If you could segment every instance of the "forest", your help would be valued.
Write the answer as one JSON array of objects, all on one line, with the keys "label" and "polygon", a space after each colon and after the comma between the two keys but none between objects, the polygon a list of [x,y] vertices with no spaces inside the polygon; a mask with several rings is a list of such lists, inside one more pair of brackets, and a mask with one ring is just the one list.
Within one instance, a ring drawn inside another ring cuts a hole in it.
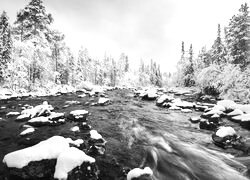
[{"label": "forest", "polygon": [[217,34],[212,47],[201,47],[197,56],[194,56],[192,43],[188,50],[184,42],[181,43],[180,54],[180,59],[176,66],[178,71],[172,73],[164,72],[164,67],[160,67],[154,60],[147,64],[141,58],[139,67],[131,68],[129,57],[126,53],[121,53],[120,58],[115,60],[111,55],[104,54],[102,59],[95,59],[88,53],[88,49],[81,47],[75,56],[65,42],[65,35],[58,30],[50,28],[54,20],[52,15],[47,13],[46,9],[41,0],[31,0],[25,7],[18,12],[14,24],[10,24],[8,17],[7,12],[2,12],[0,20],[0,82],[1,86],[15,91],[34,91],[38,89],[43,89],[46,91],[52,87],[60,85],[69,85],[75,87],[80,87],[83,82],[90,82],[97,85],[144,87],[149,86],[162,87],[162,86],[169,87],[175,86],[186,87],[195,87],[205,94],[224,97],[241,101],[246,99],[250,99],[250,92],[249,87],[250,83],[249,52],[249,13],[247,3],[242,4],[237,14],[232,16],[227,27],[222,27],[218,23]]}]

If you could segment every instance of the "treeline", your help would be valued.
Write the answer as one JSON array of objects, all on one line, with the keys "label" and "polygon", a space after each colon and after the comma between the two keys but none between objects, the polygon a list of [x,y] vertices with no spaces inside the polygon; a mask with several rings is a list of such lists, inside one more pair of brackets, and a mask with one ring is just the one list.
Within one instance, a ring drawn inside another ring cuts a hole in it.
[{"label": "treeline", "polygon": [[[84,80],[99,85],[110,85],[112,86],[125,84],[129,85],[144,85],[146,81],[153,85],[161,86],[161,73],[155,62],[152,61],[150,68],[141,69],[141,67],[136,70],[131,70],[129,60],[127,55],[122,53],[118,59],[115,59],[111,56],[104,55],[103,59],[95,59],[90,56],[87,49],[81,48],[76,56],[72,52],[65,42],[65,37],[60,31],[50,28],[54,20],[51,14],[47,13],[42,1],[40,0],[31,0],[31,2],[18,12],[14,24],[10,25],[6,11],[2,13],[0,19],[0,82],[1,86],[5,86],[12,89],[22,89],[34,90],[38,87],[48,87],[58,84],[68,84],[74,86],[79,86]],[[150,76],[143,77],[142,74],[146,74]],[[140,77],[141,78],[135,78],[134,76]]]},{"label": "treeline", "polygon": [[191,45],[187,53],[185,49],[184,42],[182,42],[181,55],[180,61],[178,63],[178,71],[176,77],[176,83],[181,86],[195,86],[200,87],[203,92],[204,93],[212,95],[220,95],[240,100],[250,99],[250,59],[249,55],[250,49],[250,18],[247,3],[241,5],[238,13],[231,18],[228,26],[224,28],[224,37],[222,37],[220,24],[218,24],[217,31],[217,36],[211,48],[202,47],[197,57],[193,58],[193,50]]}]

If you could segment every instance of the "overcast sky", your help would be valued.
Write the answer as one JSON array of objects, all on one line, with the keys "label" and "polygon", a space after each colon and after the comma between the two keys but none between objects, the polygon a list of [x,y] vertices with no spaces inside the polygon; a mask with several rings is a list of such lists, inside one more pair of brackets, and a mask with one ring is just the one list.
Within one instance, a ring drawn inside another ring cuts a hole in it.
[{"label": "overcast sky", "polygon": [[[43,0],[48,13],[51,13],[54,19],[53,27],[66,34],[66,41],[73,51],[76,53],[81,46],[88,49],[90,54],[94,58],[103,58],[106,51],[107,55],[111,54],[114,58],[118,58],[122,52],[128,55],[132,65],[138,64],[141,58],[148,62],[151,58],[161,64],[162,71],[174,71],[176,63],[180,57],[181,41],[185,41],[186,51],[192,42],[194,51],[196,55],[203,45],[210,47],[216,37],[217,28],[217,24],[220,23],[222,28],[227,25],[230,18],[237,13],[241,4],[246,2],[246,0],[153,0]],[[31,0],[0,0],[0,11],[6,10],[11,22],[15,21],[16,12],[24,7]]]}]

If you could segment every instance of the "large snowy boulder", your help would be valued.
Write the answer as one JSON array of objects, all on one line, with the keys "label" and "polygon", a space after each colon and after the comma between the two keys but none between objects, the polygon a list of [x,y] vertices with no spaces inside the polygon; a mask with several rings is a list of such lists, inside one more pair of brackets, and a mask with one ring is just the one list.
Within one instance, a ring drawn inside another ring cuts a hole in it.
[{"label": "large snowy boulder", "polygon": [[250,104],[246,104],[242,105],[243,104],[238,104],[237,107],[239,109],[245,113],[248,114],[249,113],[250,115]]},{"label": "large snowy boulder", "polygon": [[224,106],[226,111],[231,111],[237,108],[237,104],[233,101],[231,100],[220,100],[222,101],[218,101],[217,104],[218,105]]},{"label": "large snowy boulder", "polygon": [[68,180],[78,179],[82,180],[86,179],[97,180],[97,169],[95,165],[95,159],[87,155],[83,152],[73,147],[70,147],[70,143],[75,142],[70,139],[59,136],[54,136],[33,146],[7,154],[3,160],[7,172],[5,175],[7,179],[53,179],[53,178],[61,180],[70,179]]},{"label": "large snowy boulder", "polygon": [[98,101],[98,105],[107,105],[110,101],[110,99],[104,97],[100,97]]},{"label": "large snowy boulder", "polygon": [[221,126],[212,136],[212,138],[215,144],[220,147],[225,148],[232,147],[233,144],[237,139],[238,138],[236,132],[232,127],[226,126]]},{"label": "large snowy boulder", "polygon": [[164,94],[162,95],[157,99],[156,104],[157,106],[161,106],[164,104],[162,103],[168,102],[172,102],[170,101],[174,100],[174,98],[168,95]]}]

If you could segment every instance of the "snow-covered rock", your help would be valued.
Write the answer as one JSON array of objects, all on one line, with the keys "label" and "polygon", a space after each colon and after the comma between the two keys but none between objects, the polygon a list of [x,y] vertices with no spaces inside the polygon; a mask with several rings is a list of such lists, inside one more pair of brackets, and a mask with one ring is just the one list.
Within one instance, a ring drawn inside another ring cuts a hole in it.
[{"label": "snow-covered rock", "polygon": [[156,105],[161,106],[163,103],[168,102],[172,102],[170,101],[174,100],[174,98],[168,95],[164,94],[162,95],[157,99],[156,104]]},{"label": "snow-covered rock", "polygon": [[176,102],[171,101],[175,104],[173,105],[183,108],[187,109],[185,108],[194,108],[195,106],[195,104],[190,102],[184,101],[174,101]]},{"label": "snow-covered rock", "polygon": [[19,115],[16,119],[16,121],[25,121],[29,119],[30,119],[30,114],[23,114]]},{"label": "snow-covered rock", "polygon": [[54,136],[33,146],[20,150],[12,152],[4,156],[3,162],[9,167],[18,168],[23,168],[23,167],[28,165],[30,162],[35,161],[40,161],[46,159],[56,159],[59,155],[62,152],[68,148],[69,148],[69,144],[66,139],[60,136]]},{"label": "snow-covered rock", "polygon": [[234,101],[230,100],[220,100],[222,101],[218,101],[217,104],[218,105],[224,106],[226,110],[233,110],[237,108],[237,105]]},{"label": "snow-covered rock", "polygon": [[194,116],[196,117],[190,117],[189,119],[192,123],[196,123],[200,122],[201,118],[198,116]]},{"label": "snow-covered rock", "polygon": [[31,134],[36,130],[32,127],[30,127],[26,129],[20,133],[20,136],[22,136]]},{"label": "snow-covered rock", "polygon": [[151,176],[153,175],[153,171],[148,167],[143,168],[145,169],[135,168],[133,169],[128,172],[127,176],[127,180],[131,180],[135,178],[139,178],[141,176],[146,175]]},{"label": "snow-covered rock", "polygon": [[20,112],[10,112],[5,115],[8,117],[12,116],[16,116],[20,115]]},{"label": "snow-covered rock", "polygon": [[48,116],[49,120],[55,121],[61,119],[62,119],[66,116],[65,115],[64,113],[52,112],[50,112],[52,113]]},{"label": "snow-covered rock", "polygon": [[167,109],[171,110],[181,110],[183,108],[173,105]]},{"label": "snow-covered rock", "polygon": [[186,113],[191,113],[193,111],[190,109],[181,109],[181,112]]},{"label": "snow-covered rock", "polygon": [[86,97],[86,94],[84,93],[77,96],[80,98],[82,98]]},{"label": "snow-covered rock", "polygon": [[224,106],[220,105],[216,104],[218,105],[216,105],[211,109],[222,111],[222,112],[226,111],[226,108]]},{"label": "snow-covered rock", "polygon": [[231,112],[226,115],[230,117],[235,116],[242,115],[243,113],[243,111],[239,109],[236,109]]},{"label": "snow-covered rock", "polygon": [[77,105],[81,104],[80,101],[75,101],[71,100],[73,101],[66,101],[65,104],[68,105]]},{"label": "snow-covered rock", "polygon": [[79,139],[75,140],[75,141],[70,138],[66,138],[66,139],[69,143],[70,144],[77,146],[75,147],[81,147],[79,146],[85,142],[81,139]]},{"label": "snow-covered rock", "polygon": [[48,117],[40,116],[41,117],[36,117],[29,120],[28,121],[27,123],[33,126],[38,126],[47,125],[53,123]]},{"label": "snow-covered rock", "polygon": [[110,102],[110,99],[102,97],[100,99],[99,97],[98,104],[100,105],[104,105]]},{"label": "snow-covered rock", "polygon": [[80,130],[78,126],[75,126],[70,129],[70,130],[74,132],[79,132]]},{"label": "snow-covered rock", "polygon": [[82,151],[76,148],[73,147],[69,148],[68,148],[58,155],[57,161],[55,169],[54,178],[60,180],[66,180],[68,177],[68,173],[74,169],[74,168],[79,167],[83,164],[83,162],[91,163],[95,163],[95,159],[87,155]]},{"label": "snow-covered rock", "polygon": [[51,112],[54,108],[50,105],[49,105],[47,101],[44,101],[42,105],[38,105],[30,109],[26,109],[21,112],[21,114],[26,114],[30,116],[31,118],[40,116],[47,115],[51,114]]},{"label": "snow-covered rock", "polygon": [[89,112],[85,110],[73,110],[75,111],[71,111],[69,115],[69,119],[73,120],[74,121],[86,121],[86,119],[88,115]]},{"label": "snow-covered rock", "polygon": [[235,131],[232,127],[222,126],[216,131],[216,135],[223,138],[223,137],[236,135],[236,132]]},{"label": "snow-covered rock", "polygon": [[237,107],[239,109],[243,112],[247,114],[250,114],[250,104],[246,104],[242,105],[243,104],[238,104]]},{"label": "snow-covered rock", "polygon": [[104,138],[100,135],[102,134],[100,134],[95,130],[91,130],[90,133],[90,138],[95,139],[96,140]]}]

